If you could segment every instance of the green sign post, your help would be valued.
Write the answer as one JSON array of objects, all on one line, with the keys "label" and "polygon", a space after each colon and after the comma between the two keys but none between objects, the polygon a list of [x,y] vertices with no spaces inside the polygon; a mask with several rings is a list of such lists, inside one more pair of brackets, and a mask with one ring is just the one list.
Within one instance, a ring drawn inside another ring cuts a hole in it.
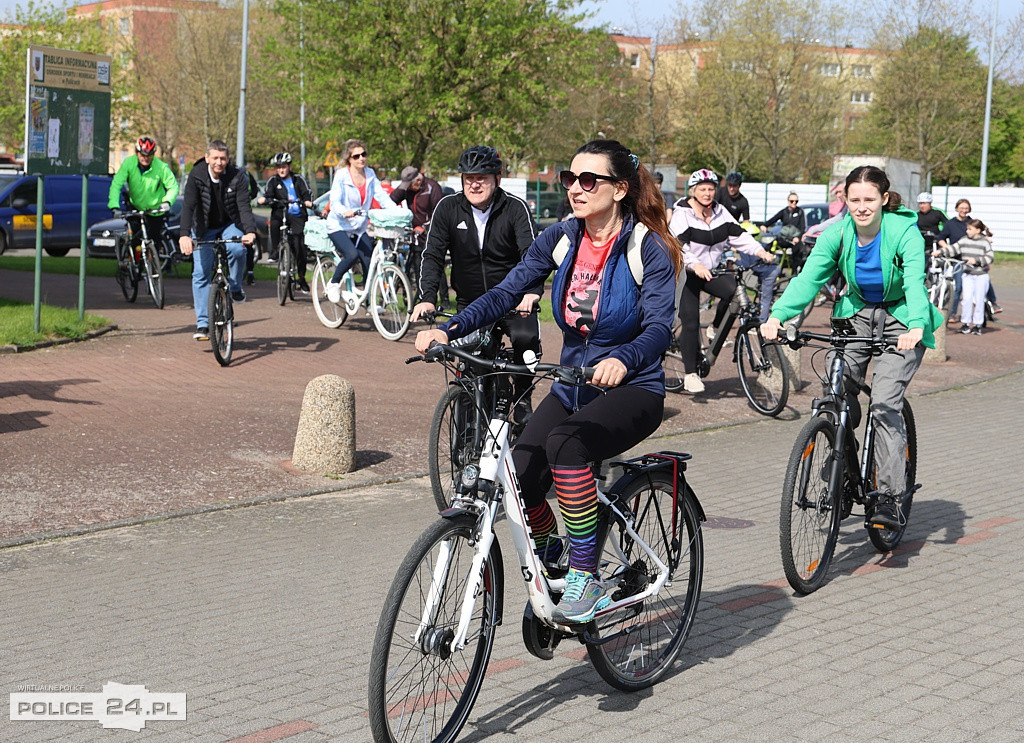
[{"label": "green sign post", "polygon": [[[110,126],[111,58],[107,56],[31,45],[27,51],[25,139],[26,172],[39,175],[78,174],[83,176],[82,203],[82,223],[80,241],[79,318],[84,318],[86,248],[86,229],[88,205],[88,174],[102,175],[108,172]],[[42,246],[43,207],[38,207],[37,213],[36,268],[34,310],[35,332],[40,330],[40,297]],[[37,204],[44,205],[44,181],[39,178]]]}]

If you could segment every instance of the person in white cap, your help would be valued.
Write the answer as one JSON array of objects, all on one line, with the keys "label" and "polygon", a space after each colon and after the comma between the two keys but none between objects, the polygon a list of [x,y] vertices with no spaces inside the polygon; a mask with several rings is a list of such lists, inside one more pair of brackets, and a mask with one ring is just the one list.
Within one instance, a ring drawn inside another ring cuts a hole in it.
[{"label": "person in white cap", "polygon": [[924,238],[926,251],[930,253],[935,241],[943,226],[948,220],[945,214],[941,211],[932,207],[933,199],[932,194],[928,192],[920,192],[917,198],[918,205],[917,224],[919,230]]}]

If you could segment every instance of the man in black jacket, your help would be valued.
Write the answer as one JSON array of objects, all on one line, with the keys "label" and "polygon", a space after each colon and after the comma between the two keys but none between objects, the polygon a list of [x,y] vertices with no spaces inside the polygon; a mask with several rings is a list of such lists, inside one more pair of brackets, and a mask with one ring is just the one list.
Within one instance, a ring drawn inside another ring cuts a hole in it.
[{"label": "man in black jacket", "polygon": [[[501,281],[519,261],[534,239],[533,225],[528,204],[499,188],[503,166],[496,149],[485,146],[474,146],[466,150],[460,158],[458,169],[462,176],[463,192],[443,197],[434,211],[421,261],[417,305],[413,308],[412,321],[436,309],[431,299],[437,296],[447,253],[451,256],[451,284],[456,293],[459,312]],[[540,355],[539,323],[534,307],[543,291],[543,281],[524,294],[517,308],[520,315],[504,321],[513,346],[516,363],[523,363],[523,353],[529,349]],[[515,418],[517,423],[524,424],[531,411],[527,390],[529,380],[517,380]]]},{"label": "man in black jacket", "polygon": [[739,223],[750,218],[750,210],[748,200],[739,192],[742,184],[742,176],[741,172],[733,171],[726,176],[725,185],[719,188],[716,195],[716,199]]},{"label": "man in black jacket", "polygon": [[208,306],[210,286],[215,260],[214,246],[201,243],[220,238],[229,239],[241,237],[241,243],[229,243],[227,247],[230,273],[229,282],[234,302],[245,302],[245,296],[242,290],[246,263],[245,245],[251,245],[256,240],[256,224],[250,205],[248,180],[245,172],[229,162],[228,147],[222,140],[212,140],[209,145],[205,158],[196,162],[189,174],[185,187],[181,214],[179,246],[183,255],[188,256],[195,251],[192,283],[195,314],[197,321],[196,340],[208,340]]}]

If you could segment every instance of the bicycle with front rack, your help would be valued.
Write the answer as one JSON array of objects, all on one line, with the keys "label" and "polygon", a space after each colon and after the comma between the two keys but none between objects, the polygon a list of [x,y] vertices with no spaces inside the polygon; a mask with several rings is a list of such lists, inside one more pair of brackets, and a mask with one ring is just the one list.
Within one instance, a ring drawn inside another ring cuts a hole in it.
[{"label": "bicycle with front rack", "polygon": [[[680,653],[691,628],[700,595],[704,561],[702,531],[703,509],[684,475],[690,455],[666,451],[613,463],[624,472],[605,492],[600,485],[597,534],[600,573],[613,601],[586,625],[562,625],[552,619],[556,600],[565,590],[568,548],[557,565],[546,564],[536,555],[509,446],[511,398],[503,386],[479,460],[466,465],[460,474],[457,498],[417,540],[401,564],[384,603],[370,656],[369,713],[374,741],[454,741],[466,723],[487,673],[496,628],[504,619],[504,570],[500,544],[493,530],[503,506],[528,598],[522,621],[523,641],[531,654],[548,661],[563,638],[583,642],[598,673],[615,688],[629,692],[647,688],[662,679]],[[583,386],[592,370],[548,364],[513,365],[439,344],[415,359],[440,363],[451,373],[460,361],[479,370],[466,384],[481,385],[487,374],[529,374]]]},{"label": "bicycle with front rack", "polygon": [[322,324],[330,328],[338,328],[365,303],[378,333],[387,340],[398,341],[408,331],[414,296],[409,280],[400,266],[402,246],[408,244],[412,228],[374,228],[372,222],[367,234],[376,239],[363,289],[356,288],[352,270],[347,271],[341,280],[341,302],[336,304],[327,297],[327,284],[332,278],[341,256],[330,242],[307,246],[317,254],[311,289],[315,311]]},{"label": "bicycle with front rack", "polygon": [[[909,401],[904,398],[902,416],[907,436],[905,451],[905,488],[898,511],[904,517],[899,528],[884,528],[870,522],[877,499],[875,449],[876,422],[869,408],[863,434],[863,444],[858,461],[856,431],[859,406],[846,391],[852,380],[844,380],[847,349],[851,344],[863,344],[873,356],[895,351],[896,337],[855,336],[848,319],[832,318],[832,332],[827,334],[806,332],[789,325],[785,327],[787,343],[796,348],[817,342],[815,357],[824,352],[829,360],[827,373],[817,373],[824,386],[824,396],[813,401],[811,417],[797,436],[786,469],[780,509],[780,547],[784,570],[790,586],[801,595],[811,593],[823,585],[834,553],[842,521],[852,515],[855,505],[863,506],[864,524],[871,542],[881,552],[891,552],[902,540],[916,490],[917,442],[915,420]],[[870,387],[858,381],[856,390],[870,395]]]},{"label": "bicycle with front rack", "polygon": [[[728,342],[733,325],[739,322],[732,345],[732,361],[736,364],[742,389],[753,408],[762,415],[777,416],[784,408],[789,396],[789,372],[778,343],[763,341],[760,330],[760,305],[753,303],[742,276],[751,269],[733,265],[722,265],[712,270],[712,275],[735,274],[738,286],[730,302],[729,309],[717,327],[711,326],[708,335],[713,336],[708,344],[703,343],[698,357],[698,373],[701,378],[707,377],[713,365]],[[673,328],[673,341],[664,357],[663,364],[666,377],[666,389],[674,392],[682,389],[685,372],[678,328]]]},{"label": "bicycle with front rack", "polygon": [[122,213],[126,223],[126,229],[119,237],[116,247],[117,259],[116,280],[127,302],[134,302],[137,296],[139,284],[144,277],[150,295],[156,307],[162,310],[164,306],[163,261],[157,247],[156,236],[150,236],[146,217],[162,217],[168,212],[160,210],[127,210]]},{"label": "bicycle with front rack", "polygon": [[[512,394],[512,381],[509,375],[487,373],[480,384],[467,384],[470,378],[480,371],[473,365],[458,361],[454,365],[453,378],[438,401],[432,418],[428,442],[428,469],[432,493],[439,511],[446,509],[455,497],[457,481],[464,467],[479,459],[490,421],[502,392],[498,388],[499,384],[505,386],[504,394]],[[490,325],[474,331],[465,337],[451,342],[451,346],[469,352],[478,357],[512,363],[514,359],[514,351],[505,341],[509,333],[502,319]],[[439,317],[452,317],[451,312],[435,311],[423,317],[431,323]],[[509,435],[512,445],[524,427],[513,422]],[[506,317],[519,316],[518,311],[514,310]],[[513,398],[513,406],[519,401]]]},{"label": "bicycle with front rack", "polygon": [[230,276],[229,259],[226,246],[230,243],[241,243],[241,238],[227,239],[219,238],[214,240],[197,240],[196,245],[214,246],[215,252],[215,263],[210,286],[208,305],[209,337],[215,358],[221,366],[226,366],[230,363],[233,350],[233,330],[234,326],[233,303],[228,276]]}]

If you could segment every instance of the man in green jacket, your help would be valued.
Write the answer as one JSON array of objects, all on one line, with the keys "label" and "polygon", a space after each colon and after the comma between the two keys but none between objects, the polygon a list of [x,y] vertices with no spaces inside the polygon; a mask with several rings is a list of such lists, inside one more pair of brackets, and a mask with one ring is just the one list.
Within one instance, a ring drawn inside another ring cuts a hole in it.
[{"label": "man in green jacket", "polygon": [[[148,212],[145,216],[148,234],[159,244],[165,242],[173,250],[173,242],[166,239],[166,216],[179,191],[177,180],[167,164],[155,157],[156,143],[151,137],[143,136],[136,141],[136,155],[125,159],[112,179],[108,199],[108,206],[116,216],[126,208]],[[138,245],[141,238],[141,231],[138,227],[138,217],[130,217],[133,222],[131,231],[133,247]],[[122,204],[122,188],[126,183],[128,188],[127,204]]]}]

